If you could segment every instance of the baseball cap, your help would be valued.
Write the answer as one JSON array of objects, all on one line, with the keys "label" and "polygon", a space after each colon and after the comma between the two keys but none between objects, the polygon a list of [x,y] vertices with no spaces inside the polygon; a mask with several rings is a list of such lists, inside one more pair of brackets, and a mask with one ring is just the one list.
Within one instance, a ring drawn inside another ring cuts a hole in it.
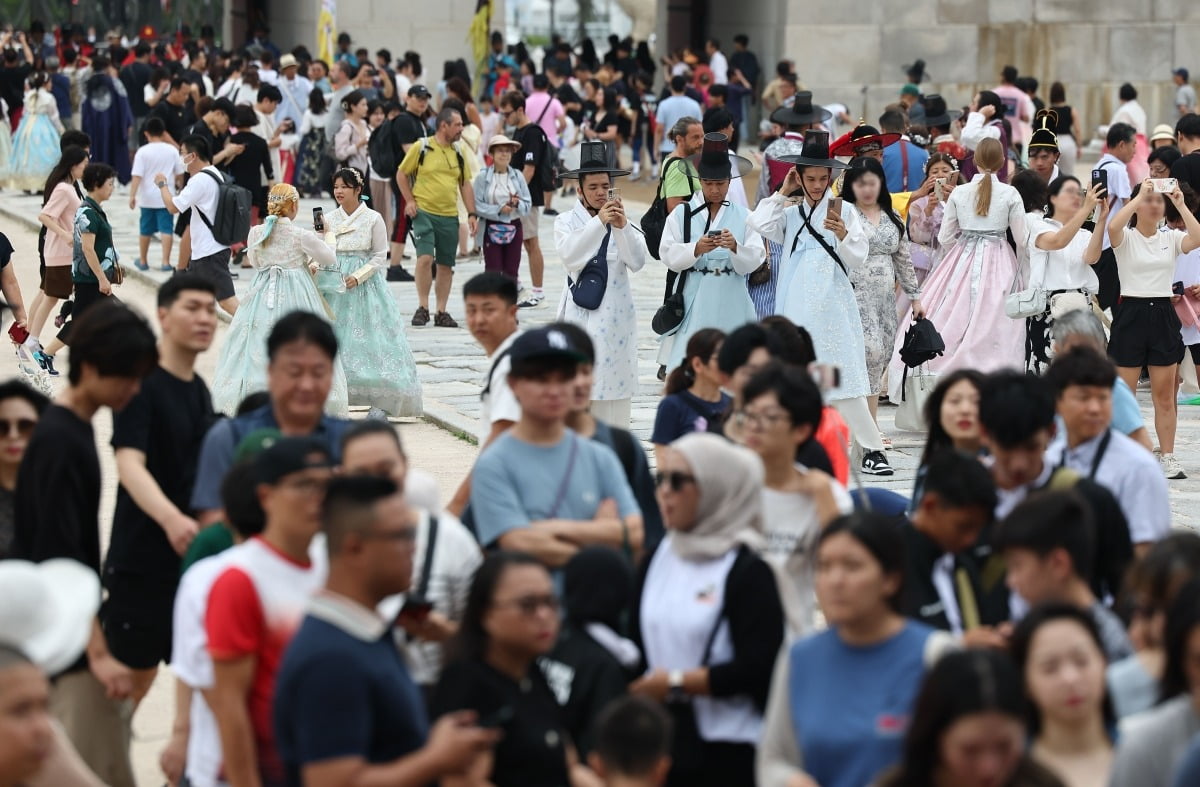
[{"label": "baseball cap", "polygon": [[428,98],[432,95],[426,86],[419,84],[414,84],[409,89],[407,95],[422,98]]},{"label": "baseball cap", "polygon": [[239,462],[245,459],[253,458],[282,438],[281,432],[274,428],[261,428],[253,431],[244,436],[237,445],[234,456],[234,461]]},{"label": "baseball cap", "polygon": [[1187,68],[1179,67],[1172,71],[1174,76],[1178,76],[1187,82],[1189,79],[1189,72]]},{"label": "baseball cap", "polygon": [[332,458],[326,446],[315,438],[301,437],[284,437],[278,439],[255,457],[254,472],[256,483],[273,485],[279,482],[285,476],[311,468],[329,468],[333,466]]},{"label": "baseball cap", "polygon": [[567,358],[577,361],[585,361],[587,357],[571,341],[568,335],[562,331],[551,327],[543,327],[523,332],[511,345],[510,358],[513,363],[536,358]]},{"label": "baseball cap", "polygon": [[920,89],[916,84],[908,83],[901,88],[900,94],[903,95],[920,96]]}]

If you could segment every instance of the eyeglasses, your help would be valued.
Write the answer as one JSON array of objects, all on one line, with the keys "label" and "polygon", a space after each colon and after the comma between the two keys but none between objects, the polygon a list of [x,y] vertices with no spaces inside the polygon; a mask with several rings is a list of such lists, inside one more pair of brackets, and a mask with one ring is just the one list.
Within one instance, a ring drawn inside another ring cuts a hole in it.
[{"label": "eyeglasses", "polygon": [[656,474],[655,479],[656,487],[660,487],[666,484],[674,492],[680,492],[685,485],[695,483],[696,479],[694,475],[676,471],[667,473],[660,472]]},{"label": "eyeglasses", "polygon": [[554,595],[532,595],[506,601],[494,603],[494,607],[516,607],[521,614],[528,617],[534,616],[539,611],[544,608],[557,614],[560,606],[559,600]]},{"label": "eyeglasses", "polygon": [[30,419],[18,419],[14,420],[0,419],[0,436],[12,436],[14,429],[17,436],[22,438],[26,438],[30,436],[37,425],[37,421]]},{"label": "eyeglasses", "polygon": [[409,542],[415,542],[417,534],[416,528],[409,527],[398,530],[374,531],[362,534],[365,539],[370,539],[394,541]]},{"label": "eyeglasses", "polygon": [[787,418],[786,414],[778,412],[772,413],[758,413],[745,410],[739,410],[734,415],[735,424],[740,428],[751,426],[755,428],[772,428],[777,424]]},{"label": "eyeglasses", "polygon": [[287,488],[304,494],[313,495],[324,494],[328,485],[328,480],[323,478],[315,478],[310,477],[288,480],[282,485]]}]

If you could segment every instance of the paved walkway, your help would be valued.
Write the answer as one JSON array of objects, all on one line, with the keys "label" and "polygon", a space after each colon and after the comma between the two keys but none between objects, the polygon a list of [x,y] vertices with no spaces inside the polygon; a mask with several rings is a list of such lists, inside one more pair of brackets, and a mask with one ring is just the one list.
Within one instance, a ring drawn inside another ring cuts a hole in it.
[{"label": "paved walkway", "polygon": [[[422,383],[427,418],[448,429],[473,440],[479,415],[479,380],[488,372],[483,352],[466,330],[461,298],[461,284],[483,269],[481,258],[462,261],[455,269],[455,290],[450,302],[450,311],[463,327],[452,329],[429,326],[417,328],[406,325],[417,304],[414,284],[391,283],[390,287],[400,306]],[[661,389],[657,376],[657,337],[650,328],[650,320],[661,301],[665,267],[650,257],[645,269],[631,277],[638,316],[639,356],[639,389],[632,406],[632,429],[644,441],[649,438]],[[1200,406],[1181,406],[1177,453],[1191,478],[1171,482],[1172,504],[1177,524],[1200,529]],[[882,407],[879,414],[880,427],[893,438],[895,447],[888,456],[897,474],[890,478],[868,478],[867,482],[909,494],[922,444],[921,436],[894,430],[894,408]],[[553,321],[566,279],[554,248],[553,218],[542,217],[539,236],[546,261],[546,300],[541,308],[522,310],[520,317],[524,325],[537,325]],[[127,192],[120,188],[107,205],[116,244],[128,262],[137,256],[137,213],[127,209]],[[0,191],[0,216],[29,225],[35,224],[41,201],[36,197]],[[168,273],[131,271],[133,280],[156,284],[166,280]],[[328,211],[334,207],[332,201],[304,199],[298,215],[311,216],[311,208],[321,204]],[[249,288],[253,272],[244,270],[235,284],[240,296]],[[1149,426],[1154,422],[1147,391],[1138,393]],[[639,218],[649,205],[627,201],[628,215]],[[570,210],[574,198],[555,197],[555,207],[561,211]],[[151,261],[159,255],[152,244]],[[413,260],[404,261],[411,271]]]}]

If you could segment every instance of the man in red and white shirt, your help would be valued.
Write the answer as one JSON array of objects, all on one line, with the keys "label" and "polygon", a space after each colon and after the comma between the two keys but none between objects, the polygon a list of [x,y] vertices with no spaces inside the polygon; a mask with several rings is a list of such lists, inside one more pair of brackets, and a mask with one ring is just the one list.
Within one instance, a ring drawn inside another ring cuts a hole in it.
[{"label": "man in red and white shirt", "polygon": [[267,787],[284,784],[284,774],[275,746],[271,712],[276,674],[283,654],[304,615],[309,599],[324,584],[326,567],[310,561],[310,544],[320,528],[320,511],[325,487],[331,475],[331,457],[323,444],[308,438],[283,438],[259,455],[255,461],[253,481],[266,518],[264,532],[232,550],[228,565],[214,583],[209,596],[206,617],[208,647],[214,665],[213,710],[217,720],[224,755],[223,778],[233,787]]}]

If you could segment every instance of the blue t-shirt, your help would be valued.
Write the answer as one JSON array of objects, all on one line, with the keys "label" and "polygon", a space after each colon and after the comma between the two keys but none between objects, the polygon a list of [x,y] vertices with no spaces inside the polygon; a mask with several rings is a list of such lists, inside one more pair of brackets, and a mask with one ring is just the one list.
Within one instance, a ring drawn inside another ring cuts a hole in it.
[{"label": "blue t-shirt", "polygon": [[[615,453],[607,446],[580,437],[570,429],[554,446],[534,445],[514,437],[511,429],[492,443],[478,459],[472,476],[471,505],[475,513],[476,530],[480,543],[487,548],[509,531],[546,519],[592,520],[601,501],[610,498],[615,499],[621,518],[641,513]],[[561,488],[563,493],[555,511],[555,504]],[[572,449],[576,456],[571,467]],[[570,465],[569,479],[563,484]]]},{"label": "blue t-shirt", "polygon": [[823,787],[862,787],[873,782],[880,773],[899,762],[916,695],[925,672],[925,647],[933,628],[910,620],[899,633],[882,643],[868,647],[847,646],[832,628],[794,643],[790,652],[789,703],[806,773]]},{"label": "blue t-shirt", "polygon": [[1135,396],[1128,386],[1121,378],[1117,377],[1113,387],[1112,396],[1112,414],[1111,427],[1122,434],[1128,435],[1144,426],[1144,420]]},{"label": "blue t-shirt", "polygon": [[[195,485],[191,500],[191,508],[196,511],[214,510],[223,508],[220,490],[225,475],[233,464],[233,460],[240,441],[252,432],[261,429],[279,429],[271,404],[234,418],[226,418],[216,423],[205,436],[200,454]],[[339,462],[342,436],[351,424],[349,420],[322,415],[316,430],[309,436],[322,442],[330,452],[331,458],[335,463]]]},{"label": "blue t-shirt", "polygon": [[694,432],[704,432],[708,430],[708,425],[727,411],[733,398],[723,392],[718,402],[705,401],[686,390],[665,397],[659,402],[651,442],[657,445],[667,445],[687,434]]},{"label": "blue t-shirt", "polygon": [[424,747],[430,729],[422,695],[410,675],[389,630],[382,638],[369,643],[311,614],[305,618],[284,655],[276,681],[273,712],[277,747],[289,785],[301,786],[303,766],[342,757],[360,757],[373,764],[388,763]]},{"label": "blue t-shirt", "polygon": [[[885,175],[886,185],[890,193],[898,193],[917,190],[925,181],[924,166],[930,156],[927,151],[912,143],[902,139],[884,149],[882,165]],[[908,174],[907,187],[905,189],[903,148],[907,148],[907,170]]]}]

